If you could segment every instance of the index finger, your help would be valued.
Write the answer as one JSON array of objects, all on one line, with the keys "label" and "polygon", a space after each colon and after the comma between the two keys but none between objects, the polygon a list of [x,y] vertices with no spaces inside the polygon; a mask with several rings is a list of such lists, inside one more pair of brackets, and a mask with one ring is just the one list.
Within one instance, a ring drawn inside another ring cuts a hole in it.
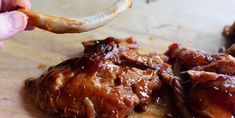
[{"label": "index finger", "polygon": [[31,2],[28,0],[0,0],[0,10],[1,12],[14,10],[15,9],[19,7],[27,9],[30,9],[31,7]]}]

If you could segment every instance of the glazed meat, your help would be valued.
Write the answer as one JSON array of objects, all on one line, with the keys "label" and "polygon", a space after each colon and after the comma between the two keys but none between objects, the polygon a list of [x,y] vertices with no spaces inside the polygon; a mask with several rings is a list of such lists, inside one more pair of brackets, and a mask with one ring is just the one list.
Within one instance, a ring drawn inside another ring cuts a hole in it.
[{"label": "glazed meat", "polygon": [[234,56],[235,56],[235,44],[233,44],[233,45],[229,47],[226,51],[226,53],[230,54]]},{"label": "glazed meat", "polygon": [[181,48],[178,44],[174,44],[169,47],[167,54],[170,58],[170,63],[175,66],[174,71],[175,72],[180,75],[180,79],[174,79],[172,84],[173,92],[175,96],[175,101],[181,112],[184,117],[188,117],[217,118],[231,118],[235,116],[235,58],[227,54],[210,54],[200,51],[190,50],[186,48]]},{"label": "glazed meat", "polygon": [[228,48],[226,52],[227,53],[232,55],[235,56],[235,43],[234,45],[235,41],[235,21],[231,26],[227,26],[224,28],[223,35],[227,42],[227,48]]},{"label": "glazed meat", "polygon": [[225,26],[223,33],[222,33],[225,38],[225,39],[230,40],[231,40],[235,41],[235,22],[230,26]]},{"label": "glazed meat", "polygon": [[65,117],[97,117],[120,118],[125,117],[134,110],[139,111],[143,111],[152,100],[152,93],[162,88],[162,83],[160,79],[171,82],[174,77],[170,65],[164,62],[169,61],[166,56],[154,53],[147,55],[138,54],[138,49],[136,43],[131,39],[120,40],[112,38],[108,38],[104,40],[90,41],[83,43],[85,50],[82,56],[70,59],[61,63],[54,67],[49,68],[47,72],[37,79],[33,79],[27,80],[25,85],[28,92],[32,97],[35,103],[40,106],[40,108],[51,113],[55,113]]},{"label": "glazed meat", "polygon": [[[211,55],[205,52],[198,50],[192,50],[182,47],[181,47],[177,44],[171,44],[173,45],[169,46],[169,50],[166,53],[166,55],[170,58],[170,62],[169,63],[174,64],[177,63],[175,62],[180,63],[180,67],[183,68],[185,69],[183,70],[188,70],[194,68],[192,67],[196,67],[206,65],[217,60],[222,60],[228,58],[229,58],[229,56],[225,54],[213,54]],[[227,56],[224,56],[225,55]]]}]

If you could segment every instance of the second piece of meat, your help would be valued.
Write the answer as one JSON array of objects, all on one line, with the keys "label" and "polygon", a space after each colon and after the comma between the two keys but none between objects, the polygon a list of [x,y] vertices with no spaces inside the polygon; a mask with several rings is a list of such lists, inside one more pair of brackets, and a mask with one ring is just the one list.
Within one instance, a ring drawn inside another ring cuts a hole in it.
[{"label": "second piece of meat", "polygon": [[209,54],[202,51],[195,50],[191,50],[186,48],[183,48],[176,44],[172,44],[169,48],[168,52],[166,54],[170,57],[170,61],[173,66],[174,64],[174,72],[181,77],[178,79],[174,79],[172,85],[173,91],[177,105],[181,111],[182,115],[186,118],[190,117],[209,118],[229,118],[234,117],[235,113],[235,58],[230,55],[226,54]]}]

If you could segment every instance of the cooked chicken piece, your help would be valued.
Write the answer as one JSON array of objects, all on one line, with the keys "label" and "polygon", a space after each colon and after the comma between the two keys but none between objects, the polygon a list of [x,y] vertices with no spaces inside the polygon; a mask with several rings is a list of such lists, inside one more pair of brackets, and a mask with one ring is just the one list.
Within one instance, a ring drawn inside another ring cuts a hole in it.
[{"label": "cooked chicken piece", "polygon": [[119,40],[112,38],[106,38],[108,39],[94,41],[84,42],[85,49],[84,54],[80,57],[73,58],[63,62],[56,66],[51,68],[43,75],[37,79],[27,80],[25,85],[27,90],[32,97],[36,104],[40,106],[40,108],[52,113],[55,113],[65,117],[94,117],[123,118],[130,114],[133,110],[144,111],[146,107],[152,100],[153,92],[162,88],[162,83],[160,79],[172,81],[174,77],[172,73],[171,66],[164,61],[169,61],[167,57],[163,55],[152,53],[154,54],[144,55],[138,53],[138,49],[135,42],[131,39]]},{"label": "cooked chicken piece", "polygon": [[234,45],[235,41],[235,21],[231,26],[227,26],[224,28],[223,35],[224,37],[227,41],[227,48],[228,48],[226,52],[227,53],[232,55],[235,56],[235,43]]},{"label": "cooked chicken piece", "polygon": [[233,55],[235,58],[235,44],[233,44],[233,45],[229,47],[226,51],[226,53]]},{"label": "cooked chicken piece", "polygon": [[[228,75],[224,74],[219,74],[211,72],[191,70],[187,72],[190,83],[187,83],[185,86],[189,85],[190,86],[188,94],[188,103],[187,103],[196,116],[204,117],[217,118],[232,118],[235,114],[235,76]],[[187,77],[183,78],[187,80]]]},{"label": "cooked chicken piece", "polygon": [[193,70],[203,71],[214,72],[220,74],[222,74],[235,75],[235,58],[231,57],[231,59],[221,60],[215,61],[210,63],[210,64],[202,66],[199,66],[192,69]]},{"label": "cooked chicken piece", "polygon": [[217,118],[231,118],[235,116],[235,58],[227,54],[208,54],[204,52],[200,51],[195,51],[180,47],[176,44],[172,44],[166,54],[170,56],[170,62],[175,66],[180,66],[178,67],[173,67],[176,69],[181,69],[174,72],[179,72],[181,75],[180,79],[178,78],[174,79],[172,84],[173,92],[175,96],[175,101],[181,112],[184,117],[188,117]]},{"label": "cooked chicken piece", "polygon": [[235,41],[235,23],[234,21],[233,25],[229,26],[225,26],[225,27],[222,34],[223,34],[223,35],[227,40],[231,40]]},{"label": "cooked chicken piece", "polygon": [[169,63],[173,64],[177,61],[179,62],[181,67],[187,70],[188,69],[192,69],[194,67],[201,66],[209,64],[214,61],[229,58],[229,55],[223,54],[213,54],[211,55],[205,52],[198,50],[192,50],[185,48],[181,47],[177,44],[171,44],[173,45],[169,46],[169,50],[166,53],[167,57],[168,55],[170,59],[170,61]]}]

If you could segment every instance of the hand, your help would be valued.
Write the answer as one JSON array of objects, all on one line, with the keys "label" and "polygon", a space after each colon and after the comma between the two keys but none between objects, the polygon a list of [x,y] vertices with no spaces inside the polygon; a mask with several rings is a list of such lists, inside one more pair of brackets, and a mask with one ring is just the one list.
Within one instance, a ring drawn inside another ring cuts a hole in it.
[{"label": "hand", "polygon": [[12,36],[13,36],[22,31],[26,28],[27,24],[27,21],[28,17],[24,14],[23,13],[18,11],[13,11],[16,9],[20,7],[21,8],[29,9],[31,8],[31,4],[29,0],[0,0],[0,47],[3,43],[3,40]]}]

